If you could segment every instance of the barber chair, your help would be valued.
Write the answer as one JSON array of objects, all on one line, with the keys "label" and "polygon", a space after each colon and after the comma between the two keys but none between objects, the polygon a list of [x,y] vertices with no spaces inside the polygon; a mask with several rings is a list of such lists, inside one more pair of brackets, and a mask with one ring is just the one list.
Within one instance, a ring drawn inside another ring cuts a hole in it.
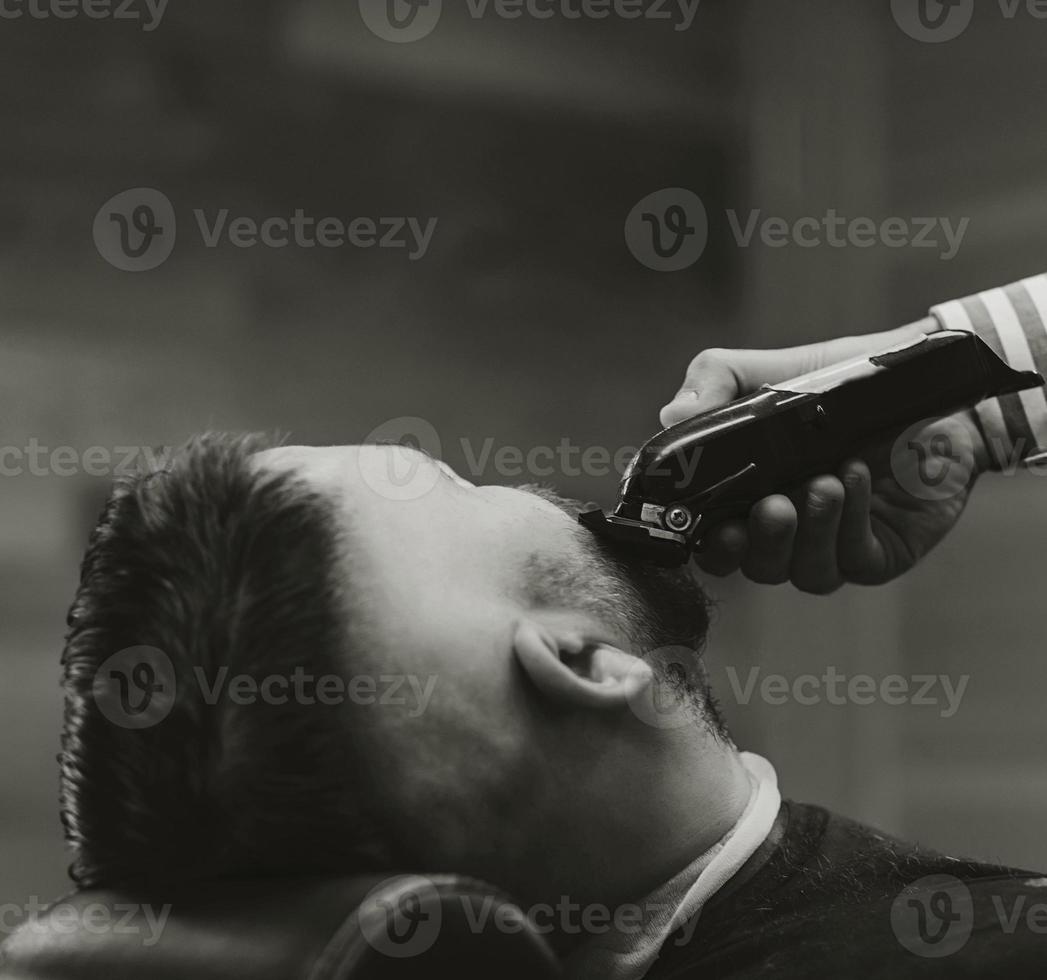
[{"label": "barber chair", "polygon": [[418,977],[496,977],[500,980],[543,980],[561,975],[556,958],[546,940],[507,895],[481,881],[450,875],[402,875],[219,881],[156,887],[143,891],[80,891],[55,903],[37,917],[21,924],[0,948],[0,979],[5,980],[354,980],[401,980]]}]

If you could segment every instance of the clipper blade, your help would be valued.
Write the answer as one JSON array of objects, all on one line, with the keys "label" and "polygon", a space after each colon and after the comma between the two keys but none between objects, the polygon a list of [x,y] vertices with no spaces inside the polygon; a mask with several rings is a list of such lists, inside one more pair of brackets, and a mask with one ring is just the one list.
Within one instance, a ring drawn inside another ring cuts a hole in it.
[{"label": "clipper blade", "polygon": [[664,567],[678,567],[688,562],[691,552],[685,538],[646,523],[604,513],[602,509],[597,508],[581,514],[578,519],[580,523],[612,547],[622,550],[629,559],[646,561]]}]

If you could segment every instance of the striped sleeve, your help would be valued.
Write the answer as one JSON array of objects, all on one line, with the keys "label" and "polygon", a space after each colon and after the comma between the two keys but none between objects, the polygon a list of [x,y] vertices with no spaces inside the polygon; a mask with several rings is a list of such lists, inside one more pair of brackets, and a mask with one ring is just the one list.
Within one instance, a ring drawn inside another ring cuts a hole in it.
[{"label": "striped sleeve", "polygon": [[[943,328],[976,332],[1004,361],[1016,370],[1035,370],[1047,376],[1047,277],[1046,273],[1003,288],[995,289],[934,307],[931,312]],[[1047,464],[1047,399],[1044,387],[987,400],[976,407],[975,412],[996,470],[1013,470],[1017,465]]]}]

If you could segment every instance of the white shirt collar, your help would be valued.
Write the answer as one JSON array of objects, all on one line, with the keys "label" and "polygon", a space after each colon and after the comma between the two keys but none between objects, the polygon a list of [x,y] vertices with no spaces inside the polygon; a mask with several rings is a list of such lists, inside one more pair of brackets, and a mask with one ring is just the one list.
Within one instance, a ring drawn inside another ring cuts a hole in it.
[{"label": "white shirt collar", "polygon": [[683,924],[689,923],[692,931],[685,934],[688,941],[704,904],[737,873],[770,834],[781,805],[776,772],[768,761],[756,754],[743,752],[740,758],[749,775],[751,792],[747,806],[736,824],[721,840],[675,876],[637,903],[634,915],[615,917],[608,931],[590,938],[569,956],[565,965],[565,976],[571,980],[640,980],[655,962],[666,939]]}]

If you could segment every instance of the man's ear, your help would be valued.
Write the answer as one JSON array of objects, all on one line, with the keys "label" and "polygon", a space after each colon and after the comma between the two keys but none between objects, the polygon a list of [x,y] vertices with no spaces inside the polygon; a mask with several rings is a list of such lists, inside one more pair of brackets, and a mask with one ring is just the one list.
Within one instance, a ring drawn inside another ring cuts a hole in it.
[{"label": "man's ear", "polygon": [[653,676],[650,666],[643,660],[611,645],[587,643],[579,633],[566,628],[545,626],[530,619],[523,619],[517,625],[513,642],[515,658],[542,696],[563,706],[605,710],[622,708],[651,684]]}]

